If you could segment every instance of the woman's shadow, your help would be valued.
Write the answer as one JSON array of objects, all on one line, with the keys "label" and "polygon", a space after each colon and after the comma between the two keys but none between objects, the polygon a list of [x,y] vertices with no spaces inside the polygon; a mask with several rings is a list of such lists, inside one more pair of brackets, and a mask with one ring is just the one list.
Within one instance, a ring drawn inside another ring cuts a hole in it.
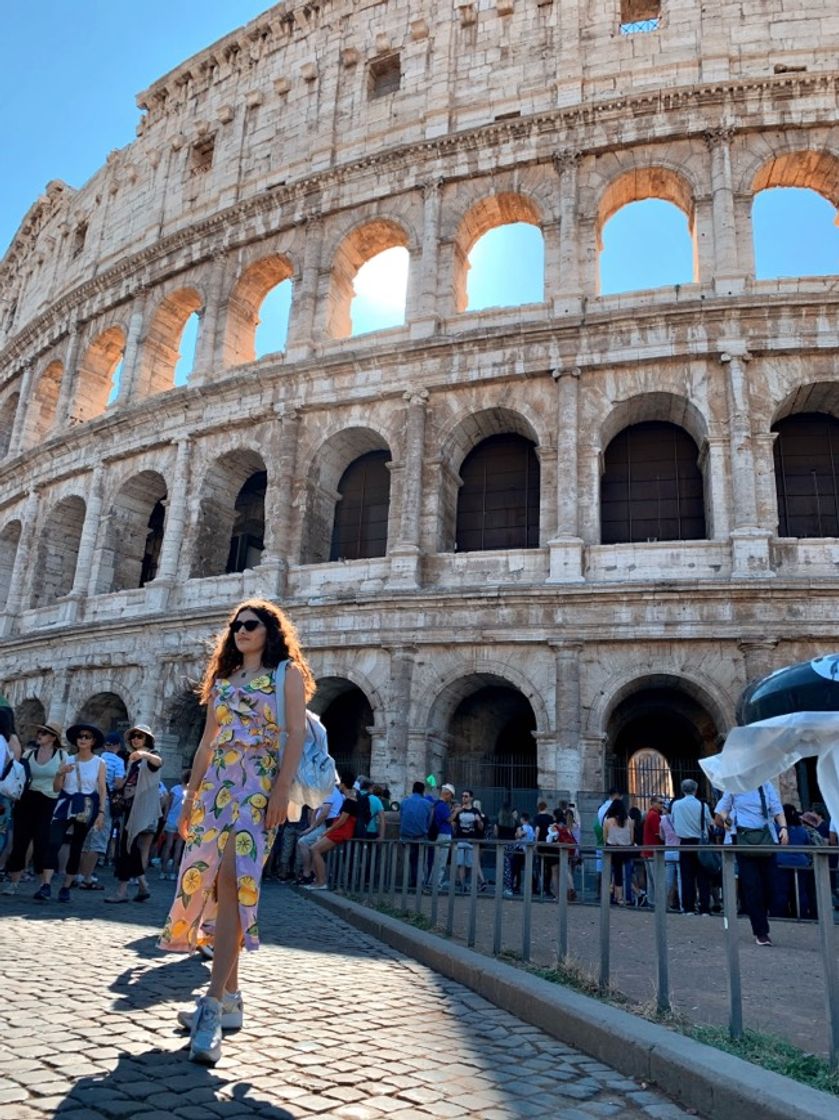
[{"label": "woman's shadow", "polygon": [[203,1111],[214,1120],[242,1120],[243,1113],[266,1120],[294,1120],[293,1114],[255,1096],[252,1086],[248,1082],[227,1081],[208,1067],[188,1063],[184,1051],[153,1050],[139,1055],[122,1055],[111,1073],[98,1077],[81,1078],[51,1115],[57,1117],[83,1116],[88,1120],[111,1120],[113,1116],[127,1117],[154,1109],[155,1115],[166,1112],[172,1115],[188,1106]]}]

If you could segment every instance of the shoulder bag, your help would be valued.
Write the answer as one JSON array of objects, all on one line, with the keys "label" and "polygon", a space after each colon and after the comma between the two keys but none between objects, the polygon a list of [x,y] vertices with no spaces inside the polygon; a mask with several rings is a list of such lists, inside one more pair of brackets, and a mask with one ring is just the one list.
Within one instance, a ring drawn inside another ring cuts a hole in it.
[{"label": "shoulder bag", "polygon": [[[722,870],[722,855],[717,852],[706,850],[700,850],[698,854],[699,862],[708,875],[715,878],[721,876]],[[701,841],[703,845],[709,843],[705,822],[706,806],[703,801],[701,812]]]},{"label": "shoulder bag", "polygon": [[769,817],[765,793],[762,785],[758,790],[760,798],[762,814],[765,821],[764,826],[757,828],[741,828],[738,824],[736,835],[736,846],[757,849],[748,853],[751,857],[770,858],[774,853],[769,850],[760,850],[776,844],[775,839],[769,824]]},{"label": "shoulder bag", "polygon": [[67,820],[74,820],[83,826],[91,826],[95,820],[99,810],[99,793],[87,794],[81,792],[82,783],[79,764],[76,760],[75,767],[78,791],[70,795],[70,803],[67,816]]}]

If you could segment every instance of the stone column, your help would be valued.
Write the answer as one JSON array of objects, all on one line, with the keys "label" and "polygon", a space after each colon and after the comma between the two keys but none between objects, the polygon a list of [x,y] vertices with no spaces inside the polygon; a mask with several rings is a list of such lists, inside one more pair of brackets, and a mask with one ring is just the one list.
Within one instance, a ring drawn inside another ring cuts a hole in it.
[{"label": "stone column", "polygon": [[557,529],[556,536],[549,542],[550,558],[550,570],[548,582],[564,583],[583,582],[583,542],[579,534],[578,503],[579,499],[578,478],[578,424],[580,371],[576,366],[552,371],[557,387],[556,427],[557,431],[557,458],[556,477]]},{"label": "stone column", "polygon": [[582,786],[583,762],[581,752],[580,656],[583,648],[581,643],[562,641],[548,643],[554,651],[556,666],[555,718],[556,732],[556,769],[555,782],[557,790],[568,790],[573,800]]},{"label": "stone column", "polygon": [[286,353],[288,361],[297,361],[310,356],[314,348],[316,335],[315,326],[317,311],[320,276],[320,265],[323,236],[323,225],[319,214],[312,213],[306,217],[304,249],[300,279],[294,290],[286,347]]},{"label": "stone column", "polygon": [[137,395],[140,372],[140,344],[145,321],[146,290],[141,288],[135,299],[129,320],[118,395],[116,403],[122,405],[128,403]]},{"label": "stone column", "polygon": [[583,307],[583,288],[580,263],[580,231],[577,216],[578,169],[582,154],[574,149],[566,149],[555,157],[555,166],[560,178],[559,276],[545,279],[554,316],[580,315]]},{"label": "stone column", "polygon": [[38,491],[33,488],[27,495],[21,517],[21,531],[13,565],[8,594],[0,620],[0,635],[7,636],[19,630],[19,615],[25,606],[31,584],[32,568],[29,561],[35,537],[38,501]]},{"label": "stone column", "polygon": [[710,153],[711,161],[710,175],[711,179],[715,274],[713,283],[718,294],[734,294],[742,292],[745,286],[745,278],[739,264],[730,145],[734,129],[724,126],[706,131],[705,140]]},{"label": "stone column", "polygon": [[402,395],[406,403],[402,470],[398,474],[402,481],[398,540],[389,552],[391,564],[390,585],[414,589],[420,583],[420,529],[423,491],[422,486],[426,420],[429,394],[425,389],[408,390]]},{"label": "stone column", "polygon": [[163,674],[164,665],[161,659],[157,658],[147,665],[141,667],[141,677],[135,700],[134,714],[129,717],[136,723],[145,723],[158,733],[162,730],[159,723],[160,713],[158,702],[158,694]]},{"label": "stone column", "polygon": [[167,509],[157,574],[155,579],[147,585],[148,602],[150,609],[165,609],[177,576],[188,511],[191,442],[188,436],[177,441],[174,468],[167,494]]},{"label": "stone column", "polygon": [[704,473],[707,487],[710,492],[706,499],[712,522],[713,540],[726,540],[730,533],[730,521],[729,516],[731,505],[729,497],[728,474],[726,465],[729,454],[730,442],[725,436],[712,436],[705,439],[700,450],[700,464],[704,466]]},{"label": "stone column", "polygon": [[442,180],[430,180],[423,188],[423,226],[421,255],[418,265],[418,277],[416,283],[409,278],[408,305],[406,311],[406,319],[410,324],[410,338],[424,338],[435,334],[439,325],[437,306],[439,281],[439,247]]},{"label": "stone column", "polygon": [[227,254],[223,251],[217,251],[213,256],[213,261],[205,293],[205,303],[200,313],[200,322],[192,371],[189,377],[190,386],[197,387],[212,379],[219,364],[219,334],[222,316],[222,301],[227,261]]},{"label": "stone column", "polygon": [[746,364],[751,357],[741,344],[736,350],[730,347],[721,354],[720,360],[727,368],[727,383],[729,418],[729,444],[731,488],[733,498],[732,565],[732,576],[738,578],[755,578],[772,576],[769,549],[770,532],[758,526],[755,469],[752,440],[749,388],[746,376]]},{"label": "stone column", "polygon": [[266,595],[285,595],[291,552],[290,545],[292,505],[296,473],[297,451],[301,416],[299,410],[281,408],[273,425],[269,441],[268,480],[265,503],[265,549],[258,569],[261,577],[266,576]]},{"label": "stone column", "polygon": [[55,421],[55,431],[66,429],[72,405],[74,393],[77,381],[77,366],[81,335],[81,324],[77,322],[72,322],[69,328],[67,346],[65,353],[63,374],[56,408]]},{"label": "stone column", "polygon": [[58,669],[54,673],[47,718],[50,722],[54,722],[66,730],[68,725],[67,714],[70,683],[70,676],[66,669]]},{"label": "stone column", "polygon": [[386,774],[391,781],[391,776],[403,782],[408,768],[409,756],[409,738],[412,678],[417,649],[411,645],[389,647],[391,666],[390,676],[391,680],[390,693],[388,702],[389,710],[386,714],[387,740],[385,751],[387,758]]},{"label": "stone column", "polygon": [[88,490],[84,522],[80,538],[73,584],[69,594],[65,621],[70,622],[79,619],[82,601],[93,592],[93,562],[100,521],[102,507],[105,469],[103,464],[99,462],[92,472]]},{"label": "stone column", "polygon": [[20,453],[25,427],[25,422],[30,402],[34,372],[34,364],[30,361],[24,366],[19,393],[19,399],[12,428],[7,455],[10,458]]}]

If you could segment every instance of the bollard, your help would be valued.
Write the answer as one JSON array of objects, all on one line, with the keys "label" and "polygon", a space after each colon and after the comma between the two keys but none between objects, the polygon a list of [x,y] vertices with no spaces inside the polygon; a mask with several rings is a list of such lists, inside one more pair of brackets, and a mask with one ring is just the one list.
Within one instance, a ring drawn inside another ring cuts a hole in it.
[{"label": "bollard", "polygon": [[505,856],[503,843],[498,843],[496,847],[495,874],[494,921],[493,944],[493,954],[497,956],[502,952],[503,897],[504,865]]},{"label": "bollard", "polygon": [[608,849],[604,848],[602,858],[602,866],[600,892],[599,938],[600,957],[598,982],[601,989],[608,989],[610,977],[610,913],[612,857]]},{"label": "bollard", "polygon": [[669,967],[667,945],[667,900],[665,850],[659,847],[654,850],[655,876],[655,910],[654,915],[657,964],[657,1009],[660,1014],[670,1013],[671,1008],[669,993]]},{"label": "bollard", "polygon": [[568,909],[567,886],[569,859],[569,848],[562,846],[559,853],[559,862],[557,871],[559,880],[557,889],[558,905],[557,954],[558,963],[562,966],[568,954]]},{"label": "bollard", "polygon": [[729,1032],[732,1039],[741,1039],[743,1032],[742,1005],[742,994],[737,923],[737,891],[735,873],[735,853],[732,845],[723,845],[722,851],[723,861],[723,882],[724,926],[726,934],[726,944],[729,990]]}]

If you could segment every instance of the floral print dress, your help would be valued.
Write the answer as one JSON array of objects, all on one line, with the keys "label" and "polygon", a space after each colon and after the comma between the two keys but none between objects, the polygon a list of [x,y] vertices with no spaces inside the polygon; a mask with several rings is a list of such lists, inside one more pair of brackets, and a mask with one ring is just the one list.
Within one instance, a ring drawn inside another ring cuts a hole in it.
[{"label": "floral print dress", "polygon": [[277,725],[274,674],[271,670],[240,687],[223,678],[215,681],[212,701],[219,729],[213,744],[212,757],[193,804],[174,900],[159,943],[162,949],[181,952],[193,952],[198,945],[212,942],[217,907],[216,878],[227,843],[234,843],[240,921],[246,950],[259,948],[257,913],[263,865],[273,845],[276,829],[266,829],[265,814],[269,796],[280,762],[280,729]]}]

